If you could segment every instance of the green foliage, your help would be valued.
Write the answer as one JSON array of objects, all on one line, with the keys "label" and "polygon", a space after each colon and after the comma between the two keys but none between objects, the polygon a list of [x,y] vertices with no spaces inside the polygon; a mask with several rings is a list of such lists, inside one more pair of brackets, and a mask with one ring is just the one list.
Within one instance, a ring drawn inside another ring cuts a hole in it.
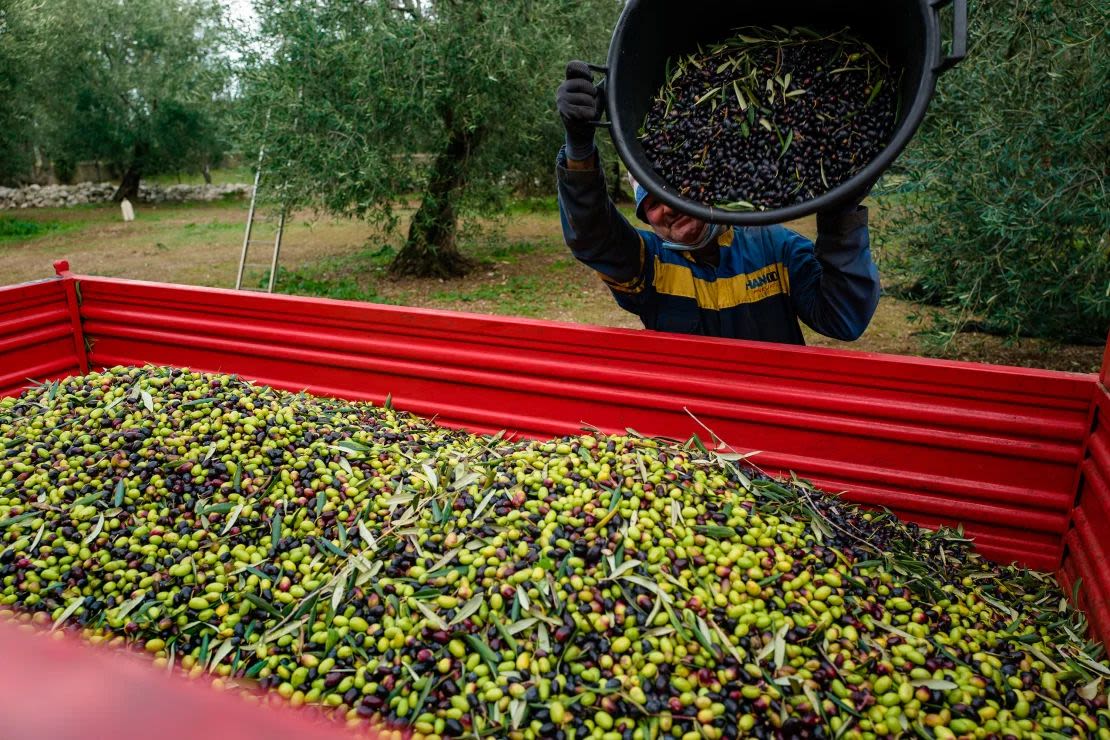
[{"label": "green foliage", "polygon": [[[381,272],[395,253],[390,246],[378,248],[368,247],[356,253],[321,259],[295,269],[279,267],[274,289],[282,293],[381,303],[391,302],[376,292],[372,281],[360,280],[360,276],[365,278],[368,265],[375,272]],[[258,282],[259,288],[268,285],[269,269]]]},{"label": "green foliage", "polygon": [[223,132],[230,104],[231,63],[227,53],[231,37],[218,0],[52,0],[48,3],[15,0],[29,29],[17,42],[41,48],[36,69],[26,80],[23,95],[35,97],[36,139],[63,170],[79,160],[98,159],[118,171],[152,172],[192,169],[217,160],[227,146]]},{"label": "green foliage", "polygon": [[900,167],[921,190],[908,196],[891,229],[895,266],[908,294],[955,309],[952,331],[972,323],[1003,335],[1030,335],[1077,341],[1104,341],[1110,321],[1110,210],[1107,206],[1106,179],[1110,153],[1110,55],[1110,5],[1100,0],[1001,0],[974,5],[971,48],[967,61],[940,81],[937,101]]},{"label": "green foliage", "polygon": [[37,221],[3,217],[0,221],[0,243],[21,241],[27,241],[53,233],[66,230],[70,227],[66,224],[54,221]]},{"label": "green foliage", "polygon": [[600,56],[621,3],[616,0],[591,0],[573,3],[562,0],[405,0],[263,0],[256,5],[261,19],[262,46],[252,54],[243,89],[255,118],[246,125],[253,149],[265,143],[270,169],[267,181],[281,188],[273,195],[291,204],[320,206],[334,214],[359,216],[378,223],[393,224],[397,196],[418,191],[423,201],[409,238],[421,230],[434,248],[427,253],[433,260],[453,250],[457,216],[503,207],[506,194],[523,182],[550,179],[562,132],[552,102],[568,58]]},{"label": "green foliage", "polygon": [[34,68],[34,60],[40,50],[27,41],[29,16],[26,10],[33,0],[1,0],[0,5],[0,182],[29,175],[33,157],[33,96],[29,93],[27,81]]}]

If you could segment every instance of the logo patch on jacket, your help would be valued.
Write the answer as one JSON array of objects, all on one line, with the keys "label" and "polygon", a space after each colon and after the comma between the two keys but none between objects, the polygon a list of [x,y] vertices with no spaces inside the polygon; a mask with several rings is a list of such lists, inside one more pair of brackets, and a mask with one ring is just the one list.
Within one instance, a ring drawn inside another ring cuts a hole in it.
[{"label": "logo patch on jacket", "polygon": [[722,310],[745,304],[755,303],[778,295],[789,294],[789,275],[783,263],[775,263],[753,272],[714,280],[705,280],[696,276],[690,268],[683,265],[664,262],[656,255],[654,267],[654,286],[659,293],[694,299],[701,309]]}]

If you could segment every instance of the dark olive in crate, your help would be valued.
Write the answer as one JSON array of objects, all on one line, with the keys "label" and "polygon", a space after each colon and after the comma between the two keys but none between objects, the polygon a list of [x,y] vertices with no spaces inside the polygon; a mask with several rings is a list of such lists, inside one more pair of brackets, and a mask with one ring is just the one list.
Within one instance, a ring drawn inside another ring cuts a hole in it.
[{"label": "dark olive in crate", "polygon": [[774,28],[746,28],[722,42],[670,60],[662,89],[649,110],[639,136],[652,167],[683,196],[703,204],[734,211],[771,210],[810,201],[852,178],[879,154],[890,140],[898,115],[897,90],[902,73],[872,46],[843,30],[824,34],[808,28]]}]

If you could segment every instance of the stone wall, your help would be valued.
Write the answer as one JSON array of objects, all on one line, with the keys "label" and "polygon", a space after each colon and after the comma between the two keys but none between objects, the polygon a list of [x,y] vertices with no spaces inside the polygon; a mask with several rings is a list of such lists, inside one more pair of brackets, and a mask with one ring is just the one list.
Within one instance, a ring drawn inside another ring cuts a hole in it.
[{"label": "stone wall", "polygon": [[[32,185],[20,188],[0,188],[0,210],[28,208],[61,207],[91,203],[109,203],[116,189],[114,183],[100,183],[83,183],[69,186],[59,185]],[[165,187],[141,185],[139,203],[177,203],[189,201],[217,201],[229,196],[244,197],[250,194],[252,186],[248,184],[229,184],[225,185],[174,185]]]}]

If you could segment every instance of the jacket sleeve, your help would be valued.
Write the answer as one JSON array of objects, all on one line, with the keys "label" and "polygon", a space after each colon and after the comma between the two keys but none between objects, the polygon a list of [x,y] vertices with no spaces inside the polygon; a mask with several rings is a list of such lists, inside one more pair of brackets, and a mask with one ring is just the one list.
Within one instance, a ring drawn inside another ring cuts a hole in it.
[{"label": "jacket sleeve", "polygon": [[567,170],[565,148],[559,154],[557,165],[558,197],[564,240],[577,259],[598,273],[611,290],[620,305],[633,313],[638,313],[651,284],[652,261],[648,258],[646,238],[629,223],[609,199],[601,167],[585,170]]},{"label": "jacket sleeve", "polygon": [[881,291],[879,275],[870,252],[867,208],[861,207],[853,211],[833,214],[818,214],[818,235],[816,244],[796,233],[780,226],[774,230],[780,240],[789,274],[791,298],[796,312],[803,322],[819,333],[836,339],[848,341],[858,339],[868,326],[877,307]]}]

